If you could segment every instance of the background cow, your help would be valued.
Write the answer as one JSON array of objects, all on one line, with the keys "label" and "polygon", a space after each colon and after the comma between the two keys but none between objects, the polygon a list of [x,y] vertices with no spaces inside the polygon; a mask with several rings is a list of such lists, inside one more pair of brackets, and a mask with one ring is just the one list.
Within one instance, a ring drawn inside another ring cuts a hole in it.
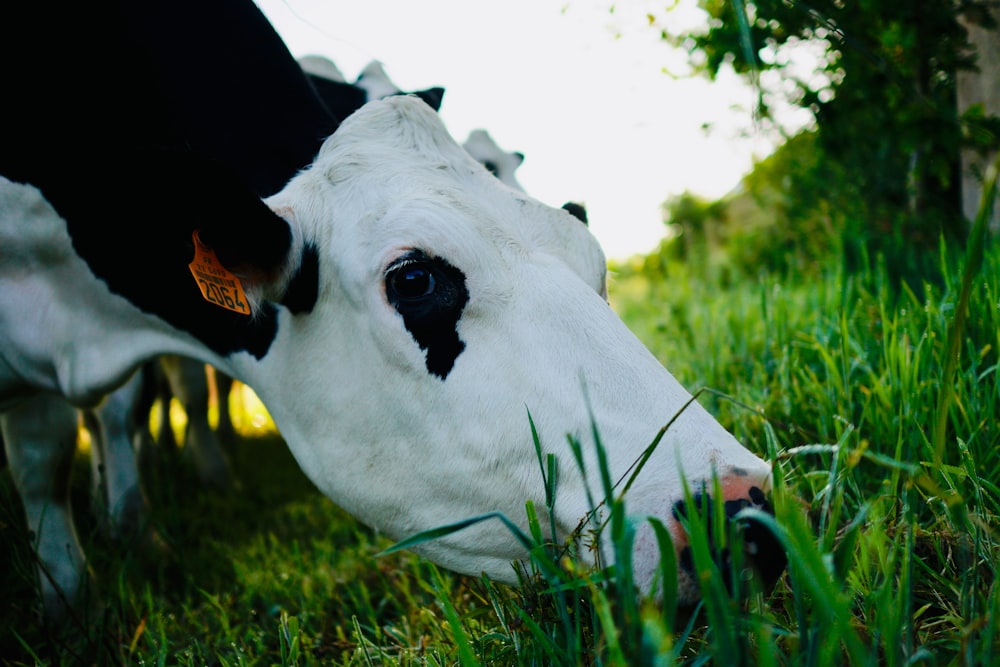
[{"label": "background cow", "polygon": [[516,178],[515,173],[517,169],[523,162],[525,158],[523,153],[516,151],[506,151],[499,146],[485,129],[479,128],[471,130],[462,147],[471,155],[480,162],[502,182],[520,191],[525,191]]},{"label": "background cow", "polygon": [[[515,173],[524,161],[525,155],[518,151],[507,151],[499,146],[487,130],[480,128],[471,130],[462,147],[473,157],[482,164],[503,183],[521,192],[525,192],[523,187],[516,178]],[[588,222],[585,204],[579,202],[567,202],[561,206],[586,225]]]}]

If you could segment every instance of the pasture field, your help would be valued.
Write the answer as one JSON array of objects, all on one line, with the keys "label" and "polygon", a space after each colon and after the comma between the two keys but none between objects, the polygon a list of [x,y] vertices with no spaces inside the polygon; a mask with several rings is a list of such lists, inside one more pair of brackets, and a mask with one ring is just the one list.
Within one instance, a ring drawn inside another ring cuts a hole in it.
[{"label": "pasture field", "polygon": [[[1000,385],[1000,252],[988,248],[981,266],[971,267],[967,302],[963,296],[963,260],[942,256],[943,283],[895,288],[880,270],[848,275],[832,264],[807,277],[708,276],[678,264],[650,272],[620,265],[611,281],[612,304],[657,356],[704,405],[753,450],[775,461],[774,530],[790,555],[788,571],[770,592],[736,571],[733,591],[723,585],[720,567],[701,551],[708,536],[739,541],[722,527],[692,516],[693,548],[705,601],[693,611],[633,603],[627,568],[588,573],[574,564],[574,545],[549,544],[542,524],[521,538],[533,548],[535,574],[520,591],[443,571],[404,550],[378,556],[391,543],[350,519],[311,487],[273,431],[246,429],[232,457],[241,486],[224,497],[200,488],[183,468],[151,480],[154,525],[170,551],[162,557],[109,545],[86,515],[86,484],[75,482],[82,534],[94,558],[104,604],[64,634],[47,634],[35,626],[31,552],[15,546],[26,536],[7,473],[0,480],[0,665],[675,665],[1000,665]],[[611,523],[599,538],[626,551],[632,527],[620,517],[621,500],[610,493]],[[82,453],[74,479],[82,480],[88,468]]]}]

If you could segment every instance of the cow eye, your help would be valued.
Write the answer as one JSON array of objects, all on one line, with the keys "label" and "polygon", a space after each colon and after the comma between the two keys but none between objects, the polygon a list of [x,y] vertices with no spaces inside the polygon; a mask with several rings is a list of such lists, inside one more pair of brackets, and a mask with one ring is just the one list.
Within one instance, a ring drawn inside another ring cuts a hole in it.
[{"label": "cow eye", "polygon": [[434,292],[436,284],[434,275],[428,266],[421,262],[406,262],[389,270],[387,275],[386,284],[390,295],[402,300],[413,300],[429,296]]},{"label": "cow eye", "polygon": [[464,350],[465,344],[458,336],[458,324],[465,306],[470,301],[464,273],[441,257],[432,257],[415,248],[390,265],[384,275],[385,294],[389,303],[402,318],[404,326],[426,355],[426,366],[428,371],[442,379],[446,378],[459,354]]}]

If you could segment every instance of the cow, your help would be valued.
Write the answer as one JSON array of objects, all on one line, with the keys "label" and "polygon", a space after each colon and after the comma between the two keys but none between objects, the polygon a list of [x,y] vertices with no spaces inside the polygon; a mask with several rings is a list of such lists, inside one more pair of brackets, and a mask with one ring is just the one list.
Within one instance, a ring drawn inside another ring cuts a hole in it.
[{"label": "cow", "polygon": [[[729,434],[648,351],[607,304],[605,255],[588,228],[570,214],[503,185],[454,140],[433,108],[413,95],[370,101],[343,120],[330,113],[253,3],[173,1],[103,5],[15,3],[5,17],[16,39],[0,43],[9,115],[0,126],[0,416],[8,462],[33,531],[43,519],[61,530],[37,546],[43,569],[44,613],[54,621],[79,599],[87,564],[61,500],[72,442],[44,436],[74,407],[91,409],[153,357],[175,353],[210,365],[254,388],[304,473],[331,501],[393,540],[472,516],[500,512],[526,529],[525,502],[544,508],[546,488],[533,447],[553,456],[560,476],[550,524],[561,540],[601,521],[598,432],[611,479],[625,478],[645,460],[625,499],[630,515],[659,517],[681,551],[687,541],[680,517],[686,483],[706,494],[716,478],[728,507],[765,506],[772,467]],[[526,552],[512,534],[493,525],[477,524],[414,548],[444,568],[515,585]],[[654,596],[660,552],[650,525],[640,520],[631,563],[639,589]],[[66,77],[66,89],[54,89],[40,73],[68,61],[91,78]],[[783,555],[765,530],[752,545],[758,559],[774,563]],[[680,602],[691,603],[699,594],[692,572],[679,570]],[[583,466],[577,466],[566,436],[580,441]],[[594,551],[582,557],[603,562],[615,555]],[[78,106],[73,114],[53,104],[68,99]],[[646,448],[669,423],[656,449]]]}]

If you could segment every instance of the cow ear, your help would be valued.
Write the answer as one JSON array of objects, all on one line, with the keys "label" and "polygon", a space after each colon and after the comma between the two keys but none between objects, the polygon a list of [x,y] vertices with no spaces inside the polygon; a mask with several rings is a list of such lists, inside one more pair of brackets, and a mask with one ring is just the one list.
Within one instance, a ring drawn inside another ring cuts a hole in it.
[{"label": "cow ear", "polygon": [[242,280],[256,293],[267,296],[281,289],[281,283],[287,274],[293,242],[293,232],[290,223],[277,214],[255,193],[224,165],[206,160],[199,160],[189,165],[191,174],[197,164],[201,171],[199,177],[188,182],[188,191],[184,201],[190,209],[186,216],[189,241],[193,232],[197,232],[202,243],[213,251],[219,263]]},{"label": "cow ear", "polygon": [[[153,148],[124,152],[119,163],[129,167],[118,172],[124,182],[118,184],[125,202],[120,208],[124,213],[111,217],[106,226],[84,225],[78,221],[88,219],[81,215],[67,217],[83,229],[73,236],[82,236],[88,226],[95,228],[90,234],[98,244],[112,234],[125,238],[135,234],[134,225],[141,223],[162,256],[177,260],[176,251],[194,253],[192,234],[197,231],[204,244],[212,249],[221,263],[235,274],[261,280],[275,279],[285,272],[293,240],[290,224],[272,211],[230,165],[189,150]],[[120,253],[112,250],[110,260]]]},{"label": "cow ear", "polygon": [[259,199],[254,198],[245,202],[243,206],[233,206],[232,215],[198,230],[202,242],[214,251],[220,263],[229,270],[241,278],[255,282],[266,283],[278,280],[285,271],[292,243],[292,234],[289,224],[269,208]]},{"label": "cow ear", "polygon": [[445,89],[441,87],[433,87],[424,90],[416,91],[413,94],[417,96],[423,100],[436,111],[440,111],[440,109],[445,91]]},{"label": "cow ear", "polygon": [[[247,228],[256,230],[262,234],[256,238],[226,231],[223,225],[196,230],[193,234],[194,258],[190,265],[191,272],[198,279],[200,270],[232,283],[230,287],[243,297],[238,301],[247,305],[249,310],[238,309],[245,314],[258,313],[264,301],[280,302],[295,313],[311,311],[318,293],[318,257],[314,246],[304,247],[294,241],[293,225],[265,206],[244,218]],[[202,289],[203,297],[210,300]]]},{"label": "cow ear", "polygon": [[576,202],[571,201],[564,203],[561,207],[586,225],[588,225],[588,220],[586,208],[583,204]]}]

